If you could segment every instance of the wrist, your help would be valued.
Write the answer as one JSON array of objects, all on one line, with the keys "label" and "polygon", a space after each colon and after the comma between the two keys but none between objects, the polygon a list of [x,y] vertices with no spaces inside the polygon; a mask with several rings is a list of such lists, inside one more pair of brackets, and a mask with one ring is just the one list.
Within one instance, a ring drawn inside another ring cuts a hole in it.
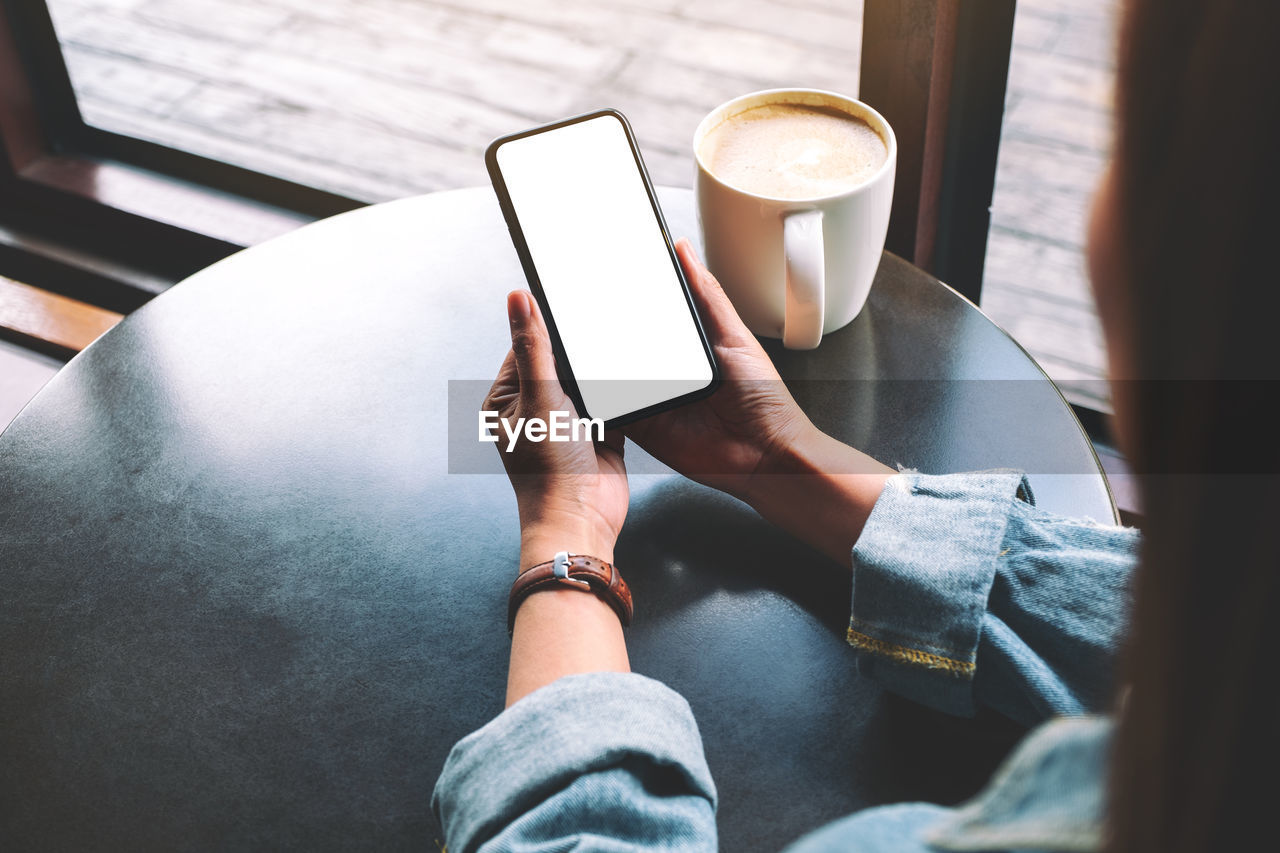
[{"label": "wrist", "polygon": [[897,472],[864,454],[811,426],[795,440],[777,451],[754,479],[756,487],[750,504],[761,516],[826,554],[842,565],[851,565],[851,552],[888,478]]},{"label": "wrist", "polygon": [[558,520],[541,520],[522,525],[520,571],[552,559],[557,552],[565,551],[572,555],[583,555],[595,557],[610,563],[614,563],[614,548],[617,535],[580,519],[562,519]]},{"label": "wrist", "polygon": [[817,445],[829,438],[811,422],[807,422],[792,435],[784,440],[775,441],[762,455],[760,462],[752,473],[747,487],[739,497],[764,517],[768,518],[774,507],[794,500],[794,493],[784,488],[813,475],[816,471]]}]

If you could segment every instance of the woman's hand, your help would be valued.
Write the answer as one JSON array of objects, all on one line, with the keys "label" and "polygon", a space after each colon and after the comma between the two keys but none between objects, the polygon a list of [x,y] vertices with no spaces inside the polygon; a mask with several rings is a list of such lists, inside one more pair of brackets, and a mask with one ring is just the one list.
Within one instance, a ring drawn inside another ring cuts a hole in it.
[{"label": "woman's hand", "polygon": [[745,327],[723,289],[697,257],[689,241],[681,239],[676,247],[722,372],[722,385],[711,396],[630,425],[625,431],[638,445],[686,476],[742,499],[763,516],[846,566],[851,566],[851,551],[892,469],[818,430],[798,406],[755,336]]},{"label": "woman's hand", "polygon": [[[516,493],[521,525],[521,570],[552,559],[557,551],[589,555],[614,562],[614,545],[627,513],[629,493],[623,457],[623,435],[613,432],[600,441],[534,442],[520,437],[510,453],[502,439],[497,446]],[[507,705],[566,675],[603,670],[625,672],[630,669],[621,624],[611,607],[596,595],[573,589],[561,588],[540,591],[524,599],[515,621],[508,678]],[[508,294],[507,305],[513,344],[483,405],[514,425],[518,417],[549,419],[551,411],[577,412],[560,386],[546,326],[530,293],[518,291]]]},{"label": "woman's hand", "polygon": [[[623,456],[624,438],[619,432],[606,433],[604,441],[533,442],[520,436],[509,453],[504,435],[498,444],[504,466],[516,492],[522,533],[521,569],[551,559],[557,551],[591,555],[612,562],[614,545],[627,513],[629,492]],[[575,409],[559,382],[548,332],[535,301],[525,290],[508,294],[507,307],[513,343],[482,406],[514,425],[520,417],[548,420],[552,411],[568,412],[576,419]]]},{"label": "woman's hand", "polygon": [[675,246],[720,367],[722,384],[710,397],[659,414],[625,427],[625,433],[654,457],[689,477],[752,503],[758,476],[771,469],[773,460],[817,431],[785,386],[769,358],[753,334],[745,327],[721,286],[701,262],[688,239],[681,239]]}]

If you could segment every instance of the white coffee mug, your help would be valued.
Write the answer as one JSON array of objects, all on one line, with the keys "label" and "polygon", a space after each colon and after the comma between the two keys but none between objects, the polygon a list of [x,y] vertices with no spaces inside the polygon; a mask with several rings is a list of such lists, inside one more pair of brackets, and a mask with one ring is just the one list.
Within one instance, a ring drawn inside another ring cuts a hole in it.
[{"label": "white coffee mug", "polygon": [[[722,104],[704,118],[694,134],[697,207],[707,265],[719,281],[748,328],[758,335],[782,339],[787,349],[817,348],[823,335],[849,324],[863,308],[883,251],[888,226],[896,166],[896,141],[891,127],[879,113],[860,101],[834,92],[812,89],[774,89],[744,95]],[[803,199],[772,198],[731,187],[710,171],[699,150],[706,135],[731,116],[766,104],[787,104],[831,108],[863,120],[882,137],[888,155],[883,165],[864,182],[834,195]]]}]

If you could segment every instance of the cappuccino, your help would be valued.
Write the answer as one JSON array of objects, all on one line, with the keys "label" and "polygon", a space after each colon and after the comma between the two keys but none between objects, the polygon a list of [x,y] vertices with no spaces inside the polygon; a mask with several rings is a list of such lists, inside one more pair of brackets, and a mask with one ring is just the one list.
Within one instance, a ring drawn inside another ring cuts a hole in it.
[{"label": "cappuccino", "polygon": [[757,106],[730,116],[706,134],[697,152],[711,173],[728,185],[748,193],[775,198],[798,200],[836,195],[855,188],[875,175],[888,158],[888,146],[875,129],[858,117],[833,109],[795,104],[774,103]]}]

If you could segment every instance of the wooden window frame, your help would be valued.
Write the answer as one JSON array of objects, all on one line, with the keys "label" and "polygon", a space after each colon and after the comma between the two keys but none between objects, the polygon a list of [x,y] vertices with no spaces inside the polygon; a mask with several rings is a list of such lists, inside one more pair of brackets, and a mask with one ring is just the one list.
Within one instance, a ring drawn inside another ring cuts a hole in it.
[{"label": "wooden window frame", "polygon": [[978,305],[980,298],[1012,42],[1016,0],[865,0],[860,97],[882,112],[897,134],[899,160],[887,248],[942,279]]},{"label": "wooden window frame", "polygon": [[45,0],[0,0],[0,268],[5,274],[63,295],[123,313],[133,310],[175,282],[229,254],[312,221],[362,206],[363,202],[164,146],[93,127],[84,122]]}]

